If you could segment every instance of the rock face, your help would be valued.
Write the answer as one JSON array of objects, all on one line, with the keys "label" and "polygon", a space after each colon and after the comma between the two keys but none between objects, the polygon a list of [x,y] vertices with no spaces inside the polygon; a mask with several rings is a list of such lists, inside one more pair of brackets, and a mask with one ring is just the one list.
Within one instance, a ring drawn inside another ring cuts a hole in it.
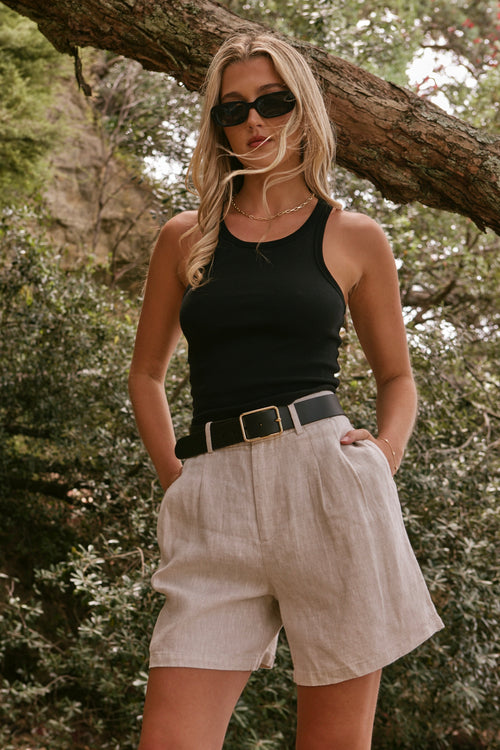
[{"label": "rock face", "polygon": [[91,100],[78,90],[74,77],[70,72],[63,80],[50,116],[61,128],[60,141],[50,158],[50,174],[43,197],[49,216],[47,231],[54,246],[59,249],[64,264],[70,267],[91,262],[100,269],[105,280],[134,292],[142,285],[151,248],[159,229],[159,221],[152,216],[159,213],[152,190],[116,152],[109,134],[102,127]]}]

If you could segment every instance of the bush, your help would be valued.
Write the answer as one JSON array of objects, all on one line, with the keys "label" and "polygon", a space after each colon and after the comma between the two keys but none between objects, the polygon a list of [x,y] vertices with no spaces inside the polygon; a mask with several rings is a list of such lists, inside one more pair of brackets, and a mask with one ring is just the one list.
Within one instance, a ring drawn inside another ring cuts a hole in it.
[{"label": "bush", "polygon": [[[3,589],[0,613],[0,661],[3,669],[0,693],[0,743],[7,750],[38,742],[54,750],[96,748],[128,750],[136,747],[146,678],[148,641],[162,600],[150,590],[149,577],[156,563],[155,512],[162,493],[136,433],[125,384],[138,308],[121,295],[96,285],[88,272],[65,272],[47,248],[22,233],[13,218],[1,235],[0,310],[2,331],[0,365],[0,508],[3,519],[0,548]],[[384,670],[374,742],[376,750],[494,747],[498,698],[495,685],[497,609],[495,541],[499,532],[494,498],[498,490],[498,414],[494,407],[498,386],[496,364],[485,355],[493,337],[481,343],[472,368],[467,330],[452,338],[437,328],[411,332],[411,349],[421,396],[419,423],[398,478],[404,516],[414,547],[446,627],[423,647]],[[233,715],[226,743],[228,749],[293,747],[295,702],[289,654],[283,637],[276,668],[253,675]],[[346,336],[341,400],[355,423],[373,428],[375,394],[364,359]],[[186,429],[189,416],[185,347],[180,345],[167,384],[179,433]]]},{"label": "bush", "polygon": [[[4,585],[0,618],[2,679],[0,716],[2,748],[29,732],[49,737],[51,749],[97,744],[101,747],[133,746],[143,699],[148,642],[159,602],[150,589],[149,577],[157,558],[155,512],[161,493],[137,434],[127,391],[127,374],[138,310],[123,296],[96,284],[88,272],[65,272],[42,243],[24,234],[13,217],[1,234],[0,310],[2,330],[0,360],[0,510],[5,521],[1,528],[0,560]],[[175,413],[179,430],[189,414],[184,376],[186,352],[181,345],[168,384],[172,399],[181,398],[187,403]]]}]

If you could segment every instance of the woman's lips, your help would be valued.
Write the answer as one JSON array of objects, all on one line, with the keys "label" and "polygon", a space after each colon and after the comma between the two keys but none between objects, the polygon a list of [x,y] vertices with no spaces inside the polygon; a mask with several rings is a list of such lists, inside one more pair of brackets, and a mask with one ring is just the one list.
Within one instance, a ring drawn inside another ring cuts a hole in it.
[{"label": "woman's lips", "polygon": [[249,148],[255,148],[268,140],[267,138],[261,137],[253,137],[248,143]]}]

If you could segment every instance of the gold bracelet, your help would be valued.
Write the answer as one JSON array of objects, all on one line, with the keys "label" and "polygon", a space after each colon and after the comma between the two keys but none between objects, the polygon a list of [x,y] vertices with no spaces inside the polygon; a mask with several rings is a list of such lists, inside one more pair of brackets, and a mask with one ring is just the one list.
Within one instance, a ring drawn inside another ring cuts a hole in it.
[{"label": "gold bracelet", "polygon": [[397,463],[396,454],[391,444],[387,438],[379,436],[379,439],[384,440],[382,441],[386,442],[390,449],[393,457],[394,465],[394,469],[395,473],[397,472],[399,467]]}]

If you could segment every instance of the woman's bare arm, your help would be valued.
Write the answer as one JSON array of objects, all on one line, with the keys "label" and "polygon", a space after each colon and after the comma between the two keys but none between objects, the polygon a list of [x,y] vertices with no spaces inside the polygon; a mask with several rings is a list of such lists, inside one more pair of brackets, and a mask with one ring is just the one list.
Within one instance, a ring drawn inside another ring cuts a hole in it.
[{"label": "woman's bare arm", "polygon": [[[411,369],[405,328],[401,308],[398,278],[393,255],[387,239],[381,227],[371,219],[361,214],[343,215],[342,221],[349,223],[343,237],[348,243],[347,251],[357,270],[355,282],[350,289],[348,299],[351,315],[359,340],[376,379],[377,391],[377,414],[378,434],[376,441],[387,457],[394,473],[400,462],[414,425],[417,406],[417,396]],[[342,441],[347,443],[362,439],[373,439],[367,430],[353,430]]]},{"label": "woman's bare arm", "polygon": [[161,485],[165,490],[182,472],[182,464],[174,454],[175,437],[164,385],[167,368],[180,336],[179,311],[185,288],[182,278],[182,271],[186,249],[180,239],[183,233],[196,223],[196,213],[186,212],[171,219],[162,229],[151,258],[142,309],[138,327],[129,377],[129,390],[140,435],[157,471]]}]

